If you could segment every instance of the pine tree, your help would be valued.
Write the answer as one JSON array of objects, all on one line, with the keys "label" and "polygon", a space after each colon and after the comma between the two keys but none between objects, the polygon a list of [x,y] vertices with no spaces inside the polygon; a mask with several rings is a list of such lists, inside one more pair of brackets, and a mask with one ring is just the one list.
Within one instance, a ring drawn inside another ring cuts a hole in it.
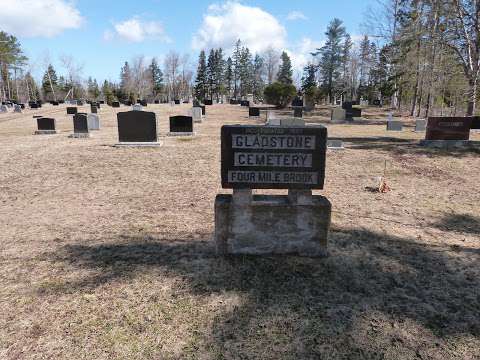
[{"label": "pine tree", "polygon": [[317,56],[320,55],[321,57],[319,64],[322,78],[322,84],[329,98],[330,102],[334,101],[335,94],[338,89],[342,62],[342,47],[343,49],[342,41],[346,35],[346,31],[342,24],[342,21],[338,19],[334,19],[329,25],[325,34],[327,38],[326,44],[311,55]]},{"label": "pine tree", "polygon": [[215,52],[212,48],[209,54],[206,67],[207,71],[206,73],[207,75],[207,97],[211,100],[213,100],[214,91],[215,91],[216,76],[216,72],[215,65],[216,67],[215,58]]},{"label": "pine tree", "polygon": [[47,70],[44,75],[43,77],[42,86],[43,93],[46,100],[48,99],[51,100],[56,100],[56,96],[55,92],[57,89],[58,79],[55,71],[52,65],[50,64],[49,63]]},{"label": "pine tree", "polygon": [[242,52],[241,41],[240,39],[236,42],[234,51],[232,56],[233,64],[233,74],[234,94],[233,93],[234,98],[238,98],[238,92],[239,88],[238,84],[240,77],[241,66],[242,58]]},{"label": "pine tree", "polygon": [[216,78],[215,87],[215,92],[217,100],[218,102],[220,95],[220,94],[224,94],[225,90],[224,84],[225,70],[226,63],[223,57],[223,52],[222,48],[220,48],[215,51],[215,80]]},{"label": "pine tree", "polygon": [[128,99],[132,97],[133,97],[133,79],[132,72],[131,70],[128,62],[125,62],[123,67],[121,68],[120,79],[120,89],[121,97],[124,99]]},{"label": "pine tree", "polygon": [[204,49],[200,52],[195,83],[194,93],[196,98],[200,101],[204,101],[207,95],[207,74],[206,55]]},{"label": "pine tree", "polygon": [[308,64],[304,69],[304,74],[302,78],[302,91],[306,92],[307,91],[312,88],[315,88],[317,84],[316,77],[317,71],[317,67],[313,64]]},{"label": "pine tree", "polygon": [[233,68],[233,62],[230,56],[227,60],[226,63],[225,76],[224,80],[225,88],[228,98],[232,96],[232,83],[234,79]]},{"label": "pine tree", "polygon": [[239,87],[241,96],[245,96],[252,92],[253,72],[252,56],[248,48],[245,47],[241,49],[239,64],[238,69],[239,78],[240,82]]},{"label": "pine tree", "polygon": [[281,83],[286,85],[290,85],[293,84],[293,78],[292,80],[293,72],[292,67],[291,60],[287,53],[283,52],[281,56],[282,63],[280,65],[277,77],[277,81]]},{"label": "pine tree", "polygon": [[102,92],[105,100],[107,104],[111,105],[114,100],[114,96],[112,87],[110,83],[106,80],[105,80],[103,85],[102,88]]},{"label": "pine tree", "polygon": [[256,54],[253,61],[253,81],[252,85],[253,89],[253,94],[255,99],[259,99],[263,98],[263,94],[265,86],[264,78],[264,74],[265,68],[264,59],[260,55]]},{"label": "pine tree", "polygon": [[149,68],[151,78],[153,95],[155,98],[162,92],[163,88],[163,73],[160,68],[156,59],[157,58],[153,58]]}]

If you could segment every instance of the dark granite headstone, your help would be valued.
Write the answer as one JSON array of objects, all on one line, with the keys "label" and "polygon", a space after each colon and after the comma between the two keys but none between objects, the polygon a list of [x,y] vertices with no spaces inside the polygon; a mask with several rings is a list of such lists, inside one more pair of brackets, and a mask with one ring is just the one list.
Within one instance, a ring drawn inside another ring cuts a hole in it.
[{"label": "dark granite headstone", "polygon": [[91,110],[91,114],[92,113],[96,114],[98,109],[97,110],[97,106],[93,104],[90,105]]},{"label": "dark granite headstone", "polygon": [[43,102],[40,100],[38,100],[37,103],[37,107],[40,108],[42,107]]},{"label": "dark granite headstone", "polygon": [[303,107],[304,105],[303,100],[301,98],[297,97],[292,101],[292,107]]},{"label": "dark granite headstone", "polygon": [[472,122],[471,129],[480,130],[480,116],[474,116],[476,117],[472,117]]},{"label": "dark granite headstone", "polygon": [[362,116],[362,110],[361,108],[351,107],[349,109],[345,109],[346,111],[346,120],[351,121],[354,119],[352,118],[358,118]]},{"label": "dark granite headstone", "polygon": [[303,116],[303,107],[294,107],[294,117],[298,118],[302,118]]},{"label": "dark granite headstone", "polygon": [[52,101],[51,105],[52,104],[54,106],[58,106],[59,104],[59,102],[57,101]]},{"label": "dark granite headstone", "polygon": [[221,134],[221,172],[223,188],[296,189],[323,189],[325,173],[327,130],[324,126],[293,126],[283,127],[227,125],[222,127]]},{"label": "dark granite headstone", "polygon": [[118,125],[119,141],[122,142],[157,142],[157,124],[156,117],[154,112],[136,111],[129,111],[127,112],[121,112],[117,114]]},{"label": "dark granite headstone", "polygon": [[244,107],[248,107],[250,106],[250,102],[246,100],[242,100],[240,103],[240,105]]},{"label": "dark granite headstone", "polygon": [[256,107],[249,107],[249,117],[256,117],[260,116],[260,109]]},{"label": "dark granite headstone", "polygon": [[181,132],[182,133],[192,133],[193,131],[193,118],[189,116],[174,116],[170,117],[170,132],[173,133]]},{"label": "dark granite headstone", "polygon": [[204,104],[204,105],[208,106],[212,106],[213,105],[213,101],[210,99],[205,99]]},{"label": "dark granite headstone", "polygon": [[104,100],[100,100],[99,103],[103,105],[104,103],[105,105],[105,101]]},{"label": "dark granite headstone", "polygon": [[120,103],[117,101],[113,101],[111,106],[114,108],[118,108],[120,107]]},{"label": "dark granite headstone", "polygon": [[63,104],[66,102],[63,100],[59,100],[59,102],[58,100],[59,104]]},{"label": "dark granite headstone", "polygon": [[234,99],[230,99],[230,105],[238,105],[239,104],[238,100]]},{"label": "dark granite headstone", "polygon": [[381,107],[381,101],[377,99],[375,100],[373,100],[372,104],[375,106]]},{"label": "dark granite headstone", "polygon": [[18,104],[20,105],[21,109],[25,109],[25,104],[21,103],[22,104]]},{"label": "dark granite headstone", "polygon": [[28,103],[30,108],[35,109],[39,107],[37,102],[30,102]]},{"label": "dark granite headstone", "polygon": [[183,104],[188,104],[189,102],[190,101],[187,100],[183,101]]},{"label": "dark granite headstone", "polygon": [[426,136],[425,140],[469,140],[470,130],[472,127],[473,117],[429,117],[427,124]]},{"label": "dark granite headstone", "polygon": [[83,100],[77,100],[77,105],[79,106],[83,106],[85,104]]},{"label": "dark granite headstone", "polygon": [[78,110],[78,108],[76,107],[67,107],[67,114],[69,115],[73,115],[77,114]]},{"label": "dark granite headstone", "polygon": [[143,107],[147,107],[148,105],[147,101],[145,100],[141,100],[140,103]]},{"label": "dark granite headstone", "polygon": [[159,104],[161,102],[158,100],[159,99],[155,100],[154,101],[155,104]]},{"label": "dark granite headstone", "polygon": [[51,118],[40,117],[42,118],[37,118],[37,126],[39,131],[53,131],[55,130],[55,126],[56,124],[55,119]]},{"label": "dark granite headstone", "polygon": [[175,105],[179,105],[180,104],[180,100],[176,99],[177,100],[174,100]]},{"label": "dark granite headstone", "polygon": [[74,129],[74,133],[78,134],[81,133],[87,133],[89,132],[87,114],[83,113],[79,113],[74,115],[73,120]]}]

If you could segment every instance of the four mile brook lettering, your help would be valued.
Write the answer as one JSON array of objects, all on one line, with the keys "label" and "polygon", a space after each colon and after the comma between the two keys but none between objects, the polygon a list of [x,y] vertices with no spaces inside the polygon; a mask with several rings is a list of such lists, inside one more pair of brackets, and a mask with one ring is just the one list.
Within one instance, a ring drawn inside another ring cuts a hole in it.
[{"label": "four mile brook lettering", "polygon": [[222,188],[294,189],[323,189],[325,173],[325,168],[327,129],[323,126],[289,127],[279,127],[228,125],[221,128],[221,140]]}]

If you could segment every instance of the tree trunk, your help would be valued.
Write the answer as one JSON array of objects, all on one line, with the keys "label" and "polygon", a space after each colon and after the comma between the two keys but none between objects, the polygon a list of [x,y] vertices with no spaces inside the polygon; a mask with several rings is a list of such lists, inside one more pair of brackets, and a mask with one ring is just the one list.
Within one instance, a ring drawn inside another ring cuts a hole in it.
[{"label": "tree trunk", "polygon": [[477,91],[478,84],[477,86],[477,81],[473,80],[470,80],[469,83],[468,101],[467,110],[467,116],[473,116],[475,112],[476,108],[476,103],[477,95],[478,89]]}]

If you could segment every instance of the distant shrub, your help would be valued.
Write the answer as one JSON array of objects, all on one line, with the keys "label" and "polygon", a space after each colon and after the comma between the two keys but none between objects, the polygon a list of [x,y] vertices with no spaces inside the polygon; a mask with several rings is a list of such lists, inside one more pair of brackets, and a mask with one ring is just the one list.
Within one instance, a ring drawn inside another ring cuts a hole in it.
[{"label": "distant shrub", "polygon": [[285,107],[289,105],[292,100],[296,95],[296,89],[294,85],[284,84],[277,82],[265,87],[264,94],[267,103],[279,106],[280,107]]}]

